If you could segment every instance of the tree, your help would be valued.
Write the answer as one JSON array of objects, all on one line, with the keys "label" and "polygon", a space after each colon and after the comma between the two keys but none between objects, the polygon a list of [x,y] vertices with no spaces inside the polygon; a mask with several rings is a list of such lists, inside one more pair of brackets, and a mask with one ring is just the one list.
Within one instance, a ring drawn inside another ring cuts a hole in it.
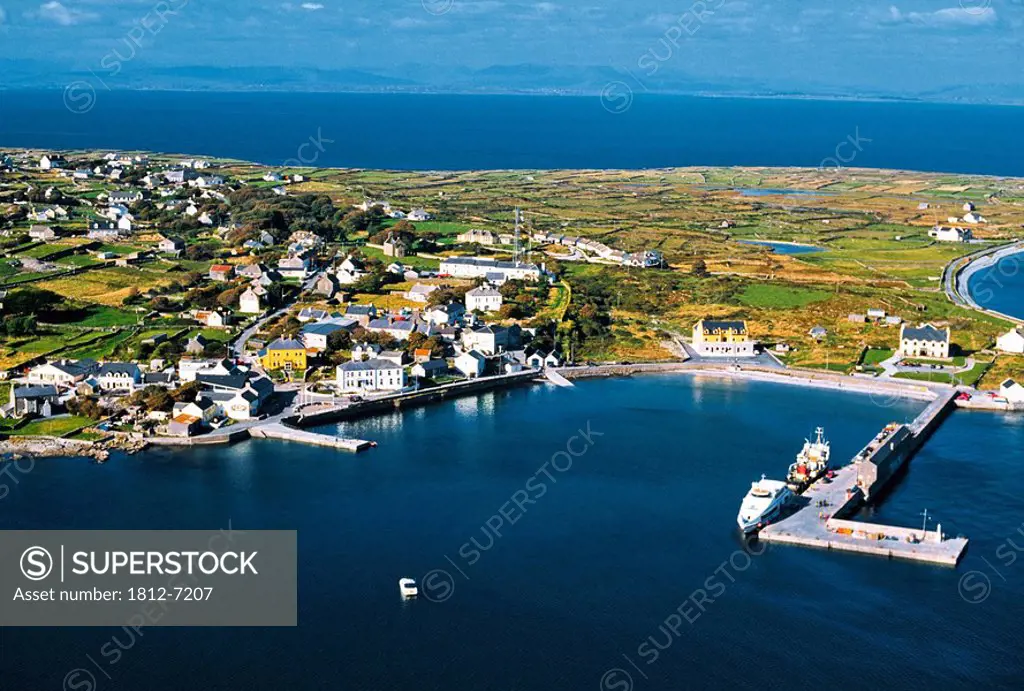
[{"label": "tree", "polygon": [[699,257],[692,262],[691,273],[699,277],[705,277],[709,275],[705,260]]},{"label": "tree", "polygon": [[349,350],[352,345],[352,341],[350,332],[344,329],[340,329],[329,334],[327,338],[327,350],[333,352],[341,350]]}]

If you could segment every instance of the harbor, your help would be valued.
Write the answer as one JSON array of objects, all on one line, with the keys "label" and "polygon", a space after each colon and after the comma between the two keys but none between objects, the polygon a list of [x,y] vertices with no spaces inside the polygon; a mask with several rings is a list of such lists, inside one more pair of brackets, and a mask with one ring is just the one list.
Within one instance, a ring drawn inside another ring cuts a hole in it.
[{"label": "harbor", "polygon": [[346,438],[312,432],[288,426],[281,423],[273,423],[251,428],[248,434],[253,438],[277,439],[285,441],[302,443],[352,452],[358,452],[373,447],[374,443],[366,440]]},{"label": "harbor", "polygon": [[796,511],[761,529],[758,538],[768,542],[858,553],[955,567],[967,549],[968,539],[961,537],[950,538],[943,535],[941,525],[928,531],[926,516],[921,529],[916,529],[849,520],[860,507],[883,496],[900,475],[913,455],[955,407],[955,390],[940,393],[909,425],[891,424],[884,429],[846,465],[836,470],[830,478],[816,481],[794,500]]}]

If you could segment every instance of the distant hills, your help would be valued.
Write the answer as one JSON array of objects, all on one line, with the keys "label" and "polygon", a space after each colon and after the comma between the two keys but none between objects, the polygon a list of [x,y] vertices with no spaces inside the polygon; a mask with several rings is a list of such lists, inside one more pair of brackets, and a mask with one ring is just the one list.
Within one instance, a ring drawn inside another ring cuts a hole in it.
[{"label": "distant hills", "polygon": [[6,65],[0,89],[61,88],[76,80],[102,81],[113,89],[365,92],[597,94],[614,82],[626,86],[635,93],[654,93],[723,96],[907,100],[920,101],[1024,105],[1021,87],[1017,84],[979,83],[913,92],[841,88],[826,85],[795,91],[785,84],[750,80],[708,81],[695,76],[663,70],[649,77],[641,69],[598,66],[515,64],[492,66],[480,69],[414,64],[378,69],[322,69],[311,67],[247,66],[152,66],[135,62],[123,64],[121,71],[111,78],[102,68],[68,70],[65,66],[37,60],[24,60]]}]

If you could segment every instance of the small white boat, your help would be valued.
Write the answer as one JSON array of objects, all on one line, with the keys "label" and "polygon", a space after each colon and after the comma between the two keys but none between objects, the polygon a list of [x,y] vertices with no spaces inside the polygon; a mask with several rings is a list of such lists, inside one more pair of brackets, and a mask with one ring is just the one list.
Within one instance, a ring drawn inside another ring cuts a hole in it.
[{"label": "small white boat", "polygon": [[763,474],[761,480],[752,483],[751,488],[742,502],[737,518],[737,522],[742,531],[746,534],[756,531],[778,516],[793,495],[784,481],[768,480]]},{"label": "small white boat", "polygon": [[418,588],[415,580],[408,578],[403,578],[399,580],[399,588],[401,596],[406,599],[418,596]]}]

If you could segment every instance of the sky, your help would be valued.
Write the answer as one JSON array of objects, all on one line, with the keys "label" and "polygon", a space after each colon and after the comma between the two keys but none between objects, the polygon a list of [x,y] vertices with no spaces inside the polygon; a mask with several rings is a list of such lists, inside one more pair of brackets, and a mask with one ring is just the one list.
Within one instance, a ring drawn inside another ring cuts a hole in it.
[{"label": "sky", "polygon": [[1024,33],[1024,0],[563,0],[542,2],[493,0],[319,0],[315,2],[264,0],[0,0],[0,86],[56,86],[86,72],[111,80],[114,87],[274,88],[403,88],[449,90],[599,90],[611,80],[622,80],[635,90],[928,97],[1024,102],[1021,38]]}]

